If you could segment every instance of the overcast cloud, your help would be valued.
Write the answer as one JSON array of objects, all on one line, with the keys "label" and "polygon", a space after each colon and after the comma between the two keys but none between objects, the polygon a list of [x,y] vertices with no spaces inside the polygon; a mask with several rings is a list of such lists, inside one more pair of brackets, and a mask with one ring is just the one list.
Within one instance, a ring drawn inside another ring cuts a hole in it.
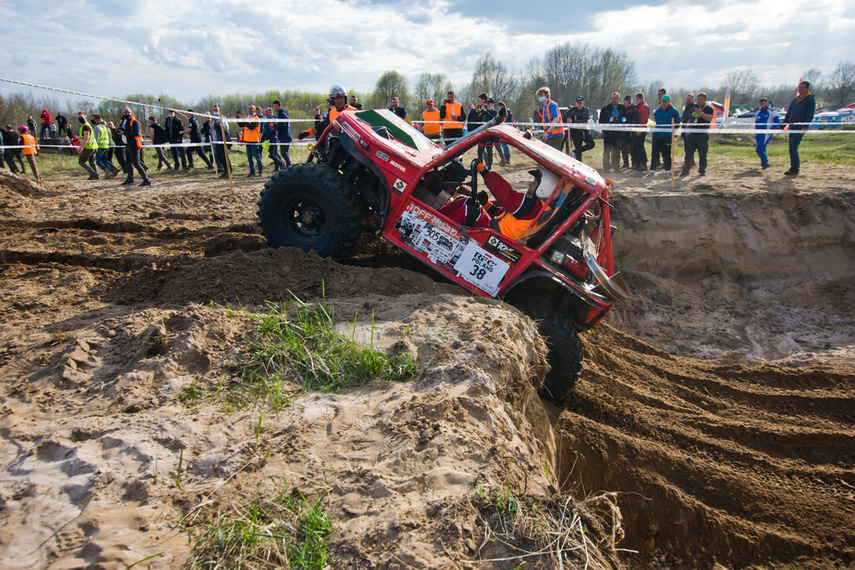
[{"label": "overcast cloud", "polygon": [[[420,72],[444,73],[457,88],[469,81],[477,58],[489,51],[513,72],[524,72],[529,61],[556,44],[570,42],[625,51],[634,59],[639,82],[693,87],[717,86],[732,69],[752,69],[767,86],[797,82],[803,72],[814,66],[829,74],[839,62],[855,60],[855,2],[835,0],[789,1],[650,2],[642,4],[619,0],[611,3],[523,2],[517,0],[473,1],[328,0],[322,3],[297,0],[269,3],[239,0],[215,0],[207,4],[178,0],[144,0],[134,3],[99,0],[28,1],[0,3],[0,20],[6,25],[0,48],[1,78],[105,96],[122,97],[130,93],[167,94],[189,104],[208,95],[292,89],[324,92],[333,82],[359,92],[371,91],[380,74],[394,68],[414,84]],[[26,89],[0,81],[0,92],[6,94]]]}]

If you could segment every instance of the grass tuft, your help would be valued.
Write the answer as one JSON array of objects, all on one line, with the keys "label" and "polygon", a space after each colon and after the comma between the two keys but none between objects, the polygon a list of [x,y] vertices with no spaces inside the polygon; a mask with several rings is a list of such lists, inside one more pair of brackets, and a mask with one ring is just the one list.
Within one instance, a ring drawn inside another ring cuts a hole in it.
[{"label": "grass tuft", "polygon": [[528,562],[553,568],[612,568],[618,566],[614,547],[623,537],[620,514],[614,494],[599,495],[578,503],[568,496],[538,497],[519,495],[508,489],[502,491],[479,485],[468,500],[476,511],[483,529],[484,540],[479,549],[479,554],[488,543],[501,547],[509,554],[501,558],[478,558],[478,563],[496,562],[513,563],[520,567]]},{"label": "grass tuft", "polygon": [[296,299],[292,304],[294,317],[289,318],[286,304],[268,304],[268,312],[252,314],[257,325],[248,363],[244,366],[242,376],[248,382],[280,381],[283,376],[293,375],[295,381],[306,389],[333,393],[349,387],[360,386],[373,382],[380,384],[392,381],[401,381],[415,374],[417,368],[412,358],[405,354],[389,356],[369,348],[362,348],[354,341],[335,331],[334,309],[322,303],[314,307]]},{"label": "grass tuft", "polygon": [[332,524],[326,513],[322,496],[311,502],[300,491],[284,489],[270,499],[259,496],[245,504],[217,513],[211,521],[197,527],[190,556],[184,568],[209,570],[247,568],[290,568],[296,570],[321,570],[327,566],[327,538],[332,531]]},{"label": "grass tuft", "polygon": [[409,378],[417,372],[417,366],[409,354],[386,355],[369,347],[362,347],[354,340],[337,331],[333,308],[323,303],[313,306],[297,299],[290,303],[267,303],[265,311],[252,312],[242,307],[238,309],[214,306],[209,309],[224,310],[230,316],[249,315],[255,323],[255,329],[249,342],[249,348],[240,365],[236,377],[220,379],[213,383],[197,378],[178,395],[179,401],[189,408],[197,408],[208,403],[218,405],[225,412],[263,407],[277,411],[292,406],[295,393],[306,390],[335,393],[347,388],[374,383],[380,385]]}]

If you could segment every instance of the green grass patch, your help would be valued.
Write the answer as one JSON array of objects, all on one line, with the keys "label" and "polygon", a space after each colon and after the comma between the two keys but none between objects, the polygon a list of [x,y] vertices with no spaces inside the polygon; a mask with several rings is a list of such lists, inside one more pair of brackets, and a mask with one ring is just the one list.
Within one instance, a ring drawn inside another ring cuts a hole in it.
[{"label": "green grass patch", "polygon": [[211,520],[193,529],[193,547],[185,568],[196,570],[208,570],[254,568],[288,568],[296,570],[321,570],[327,566],[327,538],[332,531],[332,522],[326,513],[323,496],[311,501],[298,491],[284,489],[271,498],[258,496],[244,505],[234,506],[213,516]]},{"label": "green grass patch", "polygon": [[256,325],[236,377],[219,379],[215,384],[198,377],[178,395],[179,401],[191,408],[209,404],[217,405],[225,412],[246,409],[267,408],[275,411],[291,406],[295,394],[308,390],[335,393],[347,388],[371,384],[382,385],[389,382],[402,381],[414,375],[419,369],[409,354],[386,355],[370,347],[362,347],[353,339],[338,331],[333,309],[324,302],[313,306],[296,299],[289,303],[267,303],[265,312],[214,306],[213,310],[225,310],[229,316],[249,315]]},{"label": "green grass patch", "polygon": [[[848,134],[822,134],[809,131],[802,141],[799,147],[800,158],[803,163],[815,165],[855,166],[855,136]],[[755,165],[759,160],[755,151],[755,138],[750,134],[723,134],[713,133],[710,138],[709,160],[715,157],[724,157],[734,162]],[[789,164],[788,136],[782,134],[773,136],[766,149],[771,162],[784,166]],[[677,150],[678,162],[682,157],[683,149]]]},{"label": "green grass patch", "polygon": [[392,381],[401,381],[415,374],[417,367],[409,355],[388,356],[369,348],[360,347],[355,341],[336,331],[333,308],[323,303],[313,307],[299,300],[291,303],[292,311],[289,317],[287,304],[268,304],[268,312],[252,314],[256,324],[255,338],[252,343],[250,359],[243,369],[243,376],[248,382],[279,381],[285,374],[307,389],[328,392],[337,392],[345,388],[364,385],[372,382],[380,384]]}]

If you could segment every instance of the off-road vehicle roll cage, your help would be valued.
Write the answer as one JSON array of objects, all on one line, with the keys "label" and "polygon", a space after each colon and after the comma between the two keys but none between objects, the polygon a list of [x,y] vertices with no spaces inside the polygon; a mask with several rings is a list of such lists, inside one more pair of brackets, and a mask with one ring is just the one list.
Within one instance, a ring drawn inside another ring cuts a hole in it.
[{"label": "off-road vehicle roll cage", "polygon": [[[558,403],[566,399],[581,370],[582,353],[577,331],[592,329],[605,317],[615,302],[629,295],[623,281],[614,269],[609,197],[613,186],[590,167],[504,123],[504,116],[496,118],[443,149],[387,109],[342,112],[318,139],[307,161],[279,172],[266,183],[259,202],[259,218],[263,233],[272,247],[296,247],[341,260],[351,253],[370,209],[376,212],[376,233],[476,295],[502,298],[539,322],[550,343],[550,370],[540,394]],[[503,141],[561,178],[546,202],[550,207],[520,239],[510,239],[494,229],[465,227],[444,216],[438,209],[455,197],[477,191],[477,173],[462,164],[463,154],[477,145],[492,145]]]}]

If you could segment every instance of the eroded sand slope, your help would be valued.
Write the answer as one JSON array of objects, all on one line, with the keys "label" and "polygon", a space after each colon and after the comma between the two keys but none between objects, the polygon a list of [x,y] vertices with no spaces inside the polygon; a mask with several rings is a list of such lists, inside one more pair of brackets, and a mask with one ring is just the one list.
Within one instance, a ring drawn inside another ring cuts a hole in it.
[{"label": "eroded sand slope", "polygon": [[[145,563],[157,568],[179,565],[189,551],[187,537],[169,529],[182,516],[198,517],[277,479],[305,490],[326,490],[337,525],[332,544],[341,567],[468,567],[484,537],[477,513],[464,504],[476,484],[547,496],[560,487],[581,498],[594,491],[617,491],[626,537],[618,546],[641,551],[623,559],[631,565],[825,567],[853,562],[855,515],[854,249],[851,243],[855,186],[850,172],[809,172],[796,180],[718,167],[713,174],[678,185],[631,179],[617,180],[615,254],[635,294],[593,335],[585,336],[586,364],[574,403],[563,411],[539,404],[530,388],[543,369],[542,344],[528,320],[494,302],[473,300],[375,239],[366,239],[352,263],[343,266],[307,253],[267,250],[253,222],[258,185],[244,181],[231,191],[226,183],[166,177],[147,190],[75,181],[36,188],[8,179],[0,182],[0,315],[0,395],[3,399],[0,556],[20,567],[70,567],[95,563],[116,568],[159,554]],[[415,381],[342,394],[301,396],[294,407],[275,414],[188,407],[178,397],[194,382],[234,377],[253,325],[248,317],[187,303],[253,304],[294,298],[310,302],[327,298],[344,320],[373,332],[376,345],[410,351],[425,370]],[[181,488],[168,477],[183,463]],[[482,549],[481,558],[502,557]]]}]

